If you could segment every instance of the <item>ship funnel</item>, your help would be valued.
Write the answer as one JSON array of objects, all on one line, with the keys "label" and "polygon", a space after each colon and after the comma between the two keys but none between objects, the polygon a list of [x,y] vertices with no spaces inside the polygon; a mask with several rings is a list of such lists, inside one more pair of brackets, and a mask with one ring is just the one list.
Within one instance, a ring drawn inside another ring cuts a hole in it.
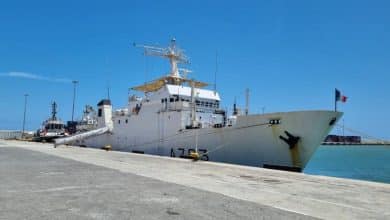
[{"label": "ship funnel", "polygon": [[112,112],[112,108],[111,101],[107,99],[102,99],[98,104],[98,127],[107,127],[111,130],[113,129]]}]

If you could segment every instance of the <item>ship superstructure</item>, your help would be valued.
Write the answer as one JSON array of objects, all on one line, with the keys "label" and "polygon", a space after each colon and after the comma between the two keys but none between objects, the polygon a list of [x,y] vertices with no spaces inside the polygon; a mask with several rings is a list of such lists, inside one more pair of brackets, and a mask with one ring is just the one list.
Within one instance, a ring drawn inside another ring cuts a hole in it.
[{"label": "ship superstructure", "polygon": [[254,166],[301,171],[305,166],[312,155],[343,113],[331,111],[303,111],[262,114],[248,114],[240,115],[237,111],[233,111],[233,115],[228,115],[221,107],[221,99],[218,91],[206,89],[207,83],[194,80],[186,77],[187,70],[179,68],[179,64],[188,63],[188,59],[180,48],[176,46],[176,41],[172,40],[169,46],[164,48],[144,45],[134,45],[144,49],[145,55],[162,57],[168,59],[170,63],[170,72],[164,76],[153,81],[131,88],[137,92],[143,92],[144,96],[128,95],[128,104],[124,109],[112,110],[111,100],[103,100],[98,104],[97,123],[99,129],[71,138],[59,140],[57,144],[71,141],[80,145],[99,148],[109,145],[114,150],[151,154],[174,157],[190,157],[195,153],[199,154],[199,159]]}]

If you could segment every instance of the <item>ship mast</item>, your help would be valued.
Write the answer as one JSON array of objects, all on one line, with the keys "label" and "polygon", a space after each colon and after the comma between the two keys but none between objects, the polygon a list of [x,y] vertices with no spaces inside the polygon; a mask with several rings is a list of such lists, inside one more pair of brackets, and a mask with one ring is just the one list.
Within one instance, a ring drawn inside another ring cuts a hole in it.
[{"label": "ship mast", "polygon": [[169,60],[170,64],[170,71],[169,76],[176,78],[182,78],[179,72],[178,64],[186,64],[190,63],[188,58],[184,53],[184,51],[177,47],[175,38],[173,38],[170,43],[169,47],[164,47],[152,46],[133,43],[135,47],[143,48],[144,50],[144,55],[149,56],[156,56],[165,58]]},{"label": "ship mast", "polygon": [[170,64],[170,72],[165,76],[159,78],[150,82],[146,82],[142,85],[130,88],[137,91],[148,92],[154,92],[158,90],[164,86],[168,84],[173,85],[182,85],[186,83],[190,84],[191,81],[193,81],[195,88],[201,88],[207,86],[208,84],[203,82],[197,81],[187,79],[187,74],[191,72],[190,70],[179,68],[179,64],[190,64],[188,57],[185,55],[183,50],[179,48],[176,44],[176,40],[172,39],[169,46],[165,47],[152,46],[139,44],[134,43],[133,46],[144,49],[144,56],[155,56],[163,58],[168,59]]},{"label": "ship mast", "polygon": [[51,119],[53,120],[57,120],[56,116],[57,112],[57,106],[56,102],[53,102],[52,105],[52,115]]}]

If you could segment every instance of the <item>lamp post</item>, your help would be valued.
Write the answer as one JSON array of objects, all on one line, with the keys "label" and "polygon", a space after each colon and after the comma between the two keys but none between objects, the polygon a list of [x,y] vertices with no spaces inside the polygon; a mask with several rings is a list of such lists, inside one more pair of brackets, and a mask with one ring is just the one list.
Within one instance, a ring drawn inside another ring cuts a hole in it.
[{"label": "lamp post", "polygon": [[72,113],[72,123],[74,120],[74,109],[75,105],[76,91],[76,87],[78,83],[78,81],[74,80],[72,82],[74,86],[73,91],[73,98]]},{"label": "lamp post", "polygon": [[25,128],[26,113],[27,103],[27,97],[29,96],[28,94],[24,94],[25,99],[24,100],[24,110],[23,121],[23,125],[21,137],[22,139],[24,138]]}]

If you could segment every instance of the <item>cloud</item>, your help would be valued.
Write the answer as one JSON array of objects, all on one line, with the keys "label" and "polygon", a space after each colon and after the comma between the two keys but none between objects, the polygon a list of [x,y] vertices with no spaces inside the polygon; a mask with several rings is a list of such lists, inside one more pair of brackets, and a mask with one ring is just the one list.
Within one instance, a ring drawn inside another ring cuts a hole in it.
[{"label": "cloud", "polygon": [[71,83],[72,81],[72,80],[65,78],[51,78],[35,74],[26,72],[8,72],[6,73],[0,73],[0,76],[4,77],[21,78],[35,80],[45,81],[63,83]]}]

